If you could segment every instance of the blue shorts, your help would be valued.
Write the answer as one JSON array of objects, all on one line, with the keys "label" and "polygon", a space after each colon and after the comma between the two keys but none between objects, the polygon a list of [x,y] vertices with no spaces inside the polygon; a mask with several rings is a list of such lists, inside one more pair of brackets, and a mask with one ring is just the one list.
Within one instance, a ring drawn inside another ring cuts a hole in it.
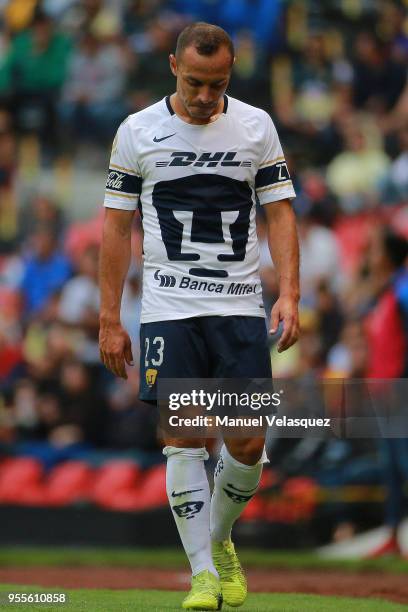
[{"label": "blue shorts", "polygon": [[156,402],[157,382],[159,378],[271,378],[272,374],[267,332],[265,319],[260,317],[242,316],[207,316],[176,320],[142,323],[140,333],[140,400]]}]

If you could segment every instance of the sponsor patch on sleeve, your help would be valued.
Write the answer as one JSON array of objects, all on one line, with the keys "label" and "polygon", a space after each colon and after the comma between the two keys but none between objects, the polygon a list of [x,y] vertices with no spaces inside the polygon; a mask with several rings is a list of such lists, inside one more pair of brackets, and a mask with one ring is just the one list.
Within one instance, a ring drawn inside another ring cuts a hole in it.
[{"label": "sponsor patch on sleeve", "polygon": [[141,191],[142,180],[139,176],[114,168],[109,168],[109,171],[106,183],[106,190],[121,193],[132,195],[139,195]]}]

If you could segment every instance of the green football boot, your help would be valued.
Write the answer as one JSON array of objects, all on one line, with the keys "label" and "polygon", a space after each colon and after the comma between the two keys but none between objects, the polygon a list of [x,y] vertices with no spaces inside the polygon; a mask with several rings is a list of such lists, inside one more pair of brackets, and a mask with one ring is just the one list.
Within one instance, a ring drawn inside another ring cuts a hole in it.
[{"label": "green football boot", "polygon": [[192,577],[191,584],[191,588],[190,592],[184,600],[182,604],[182,609],[193,610],[221,610],[223,598],[222,598],[220,582],[217,577],[213,575],[210,571],[205,570]]},{"label": "green football boot", "polygon": [[212,542],[212,553],[214,564],[219,574],[220,578],[221,588],[224,602],[230,606],[235,607],[242,605],[247,597],[247,582],[232,541],[230,539],[222,542]]}]

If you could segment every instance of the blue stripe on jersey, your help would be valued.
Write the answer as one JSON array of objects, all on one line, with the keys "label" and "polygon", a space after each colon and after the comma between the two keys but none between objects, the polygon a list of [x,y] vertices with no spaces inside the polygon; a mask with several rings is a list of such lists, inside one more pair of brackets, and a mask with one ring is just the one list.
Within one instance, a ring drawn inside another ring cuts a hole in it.
[{"label": "blue stripe on jersey", "polygon": [[117,170],[110,168],[109,170],[108,177],[106,183],[106,189],[120,193],[123,193],[137,195],[141,194],[142,178],[137,176],[136,176]]},{"label": "blue stripe on jersey", "polygon": [[290,180],[290,177],[287,166],[285,161],[280,161],[272,165],[259,169],[256,175],[255,180],[255,188],[257,189],[278,183]]}]

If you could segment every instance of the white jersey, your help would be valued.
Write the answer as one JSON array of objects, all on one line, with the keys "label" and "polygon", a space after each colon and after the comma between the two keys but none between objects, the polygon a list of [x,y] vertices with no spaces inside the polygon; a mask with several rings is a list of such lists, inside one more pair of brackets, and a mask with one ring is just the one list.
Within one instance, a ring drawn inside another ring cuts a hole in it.
[{"label": "white jersey", "polygon": [[142,322],[169,320],[212,315],[235,315],[264,316],[259,272],[259,252],[255,220],[256,197],[261,205],[295,196],[276,130],[267,112],[224,95],[224,110],[216,120],[204,125],[187,124],[172,109],[169,97],[127,118],[120,126],[113,145],[104,203],[106,207],[127,210],[139,209],[142,218],[144,234],[143,249],[144,254]]}]

